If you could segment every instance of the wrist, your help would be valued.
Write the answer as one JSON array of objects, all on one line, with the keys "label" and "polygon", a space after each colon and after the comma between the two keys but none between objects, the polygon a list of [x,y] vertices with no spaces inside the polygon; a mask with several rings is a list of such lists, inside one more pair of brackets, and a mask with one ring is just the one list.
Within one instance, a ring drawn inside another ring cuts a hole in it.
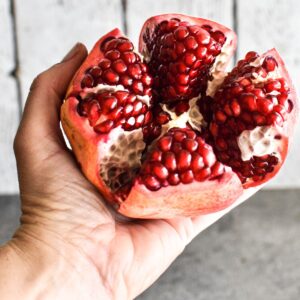
[{"label": "wrist", "polygon": [[0,249],[0,288],[1,298],[6,299],[22,299],[26,300],[39,299],[73,299],[111,299],[110,294],[105,287],[96,269],[88,259],[83,255],[72,249],[66,247],[61,241],[57,240],[53,241],[49,235],[49,242],[45,242],[45,238],[38,239],[22,229],[20,229],[9,243]]}]

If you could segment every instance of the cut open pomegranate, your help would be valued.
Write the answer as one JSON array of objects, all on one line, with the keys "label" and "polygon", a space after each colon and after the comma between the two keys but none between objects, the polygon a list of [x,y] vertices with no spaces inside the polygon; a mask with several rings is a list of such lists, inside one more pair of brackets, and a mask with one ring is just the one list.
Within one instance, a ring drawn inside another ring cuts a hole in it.
[{"label": "cut open pomegranate", "polygon": [[276,174],[286,158],[298,110],[296,94],[283,62],[276,50],[271,50],[261,56],[251,50],[230,73],[226,74],[225,69],[236,48],[236,37],[233,31],[212,21],[175,14],[152,17],[146,21],[141,31],[138,54],[131,42],[116,28],[98,41],[70,84],[61,112],[62,125],[85,175],[120,213],[134,218],[167,218],[177,216],[191,216],[219,211],[229,206],[248,188],[260,186]]}]

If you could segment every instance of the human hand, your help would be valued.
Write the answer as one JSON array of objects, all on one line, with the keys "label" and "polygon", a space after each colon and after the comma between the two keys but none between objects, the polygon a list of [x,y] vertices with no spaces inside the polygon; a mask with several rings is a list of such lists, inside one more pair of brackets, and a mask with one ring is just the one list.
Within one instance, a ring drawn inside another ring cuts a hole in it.
[{"label": "human hand", "polygon": [[[146,289],[158,278],[196,235],[227,212],[253,194],[256,190],[247,191],[233,206],[221,212],[195,218],[180,218],[164,220],[142,220],[118,221],[115,214],[107,207],[97,190],[83,176],[73,156],[66,146],[59,124],[60,107],[69,82],[86,56],[86,48],[79,43],[61,63],[57,64],[37,77],[32,85],[25,108],[24,113],[15,141],[15,151],[19,177],[22,206],[21,226],[7,246],[15,259],[26,264],[31,280],[28,299],[94,299],[132,299]],[[27,299],[24,294],[20,287],[23,299]]]}]

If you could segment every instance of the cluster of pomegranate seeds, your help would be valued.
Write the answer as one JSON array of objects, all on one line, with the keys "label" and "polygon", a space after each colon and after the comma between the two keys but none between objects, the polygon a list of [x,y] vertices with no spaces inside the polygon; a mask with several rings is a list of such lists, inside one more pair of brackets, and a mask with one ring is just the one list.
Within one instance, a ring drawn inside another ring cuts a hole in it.
[{"label": "cluster of pomegranate seeds", "polygon": [[289,97],[290,91],[285,80],[281,78],[272,79],[267,77],[270,72],[276,71],[277,63],[273,57],[267,56],[261,64],[257,65],[253,63],[259,55],[254,52],[249,52],[246,56],[244,60],[239,61],[237,66],[233,70],[226,78],[223,84],[216,94],[213,100],[213,119],[210,125],[210,131],[214,139],[215,150],[218,158],[223,163],[232,167],[234,171],[238,174],[244,183],[249,177],[256,181],[260,180],[268,173],[273,172],[275,166],[278,162],[278,158],[272,155],[268,155],[261,157],[254,157],[250,160],[246,161],[242,161],[241,154],[237,141],[237,137],[245,130],[251,130],[259,126],[277,126],[282,127],[293,107]]},{"label": "cluster of pomegranate seeds", "polygon": [[141,62],[140,56],[133,51],[134,49],[133,45],[127,38],[121,37],[117,38],[111,37],[103,41],[100,47],[104,56],[96,66],[93,66],[86,71],[81,83],[81,88],[91,88],[97,86],[98,84],[117,85],[122,85],[127,89],[137,95],[151,95],[152,78],[148,72],[148,66]]},{"label": "cluster of pomegranate seeds", "polygon": [[206,144],[205,140],[196,134],[193,130],[176,128],[174,127],[169,130],[166,134],[159,138],[154,147],[147,155],[146,161],[143,165],[140,175],[138,179],[150,190],[155,191],[162,187],[178,185],[180,183],[187,184],[196,181],[212,180],[221,176],[224,172],[224,167],[221,163],[217,161],[211,145]]},{"label": "cluster of pomegranate seeds", "polygon": [[215,60],[216,56],[220,54],[222,47],[227,39],[221,31],[214,31],[210,25],[194,25],[176,18],[162,21],[158,24],[151,35],[148,30],[143,38],[146,45],[150,58],[149,64],[150,72],[154,78],[153,86],[159,101],[170,102],[182,100],[187,101],[205,91],[207,83],[210,73],[210,69]]},{"label": "cluster of pomegranate seeds", "polygon": [[89,119],[90,125],[93,126],[95,131],[101,133],[108,133],[111,129],[121,125],[124,130],[133,130],[146,125],[152,120],[152,114],[149,110],[147,105],[137,98],[138,97],[126,91],[121,91],[111,92],[106,90],[90,94],[84,99],[79,102],[78,109],[80,115],[85,116]]}]

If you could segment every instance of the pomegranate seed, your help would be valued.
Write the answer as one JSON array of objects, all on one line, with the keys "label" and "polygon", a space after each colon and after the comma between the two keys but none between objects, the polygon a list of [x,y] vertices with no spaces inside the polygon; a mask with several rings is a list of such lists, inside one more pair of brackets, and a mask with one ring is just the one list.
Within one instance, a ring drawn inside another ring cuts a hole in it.
[{"label": "pomegranate seed", "polygon": [[227,117],[222,111],[217,111],[215,115],[216,120],[220,123],[224,123],[226,121]]},{"label": "pomegranate seed", "polygon": [[104,51],[108,51],[116,48],[116,47],[119,42],[120,41],[116,38],[112,37],[108,37],[107,39],[103,41],[102,46]]},{"label": "pomegranate seed", "polygon": [[190,165],[191,161],[191,155],[188,151],[183,149],[178,153],[176,157],[177,165],[179,171],[183,171],[188,169]]},{"label": "pomegranate seed", "polygon": [[140,95],[141,93],[142,95],[143,90],[143,86],[141,82],[137,81],[134,81],[132,85],[133,92]]},{"label": "pomegranate seed", "polygon": [[113,62],[112,66],[115,71],[120,74],[121,73],[125,73],[127,71],[127,67],[125,63],[121,60],[117,60]]},{"label": "pomegranate seed", "polygon": [[184,44],[186,48],[186,49],[191,50],[193,50],[197,48],[198,47],[198,43],[197,42],[193,36],[189,36],[184,40]]},{"label": "pomegranate seed", "polygon": [[175,153],[176,154],[177,154],[182,150],[182,146],[181,143],[180,143],[177,142],[173,143],[171,147],[171,151]]},{"label": "pomegranate seed", "polygon": [[199,147],[198,152],[203,158],[203,160],[206,166],[211,167],[216,161],[215,155],[214,154],[211,149],[209,149],[206,147]]},{"label": "pomegranate seed", "polygon": [[203,181],[207,179],[210,176],[211,172],[210,168],[205,168],[201,170],[195,174],[194,175],[195,180],[199,181]]},{"label": "pomegranate seed", "polygon": [[128,64],[126,65],[132,64],[136,62],[136,57],[135,53],[131,52],[123,52],[121,55],[121,57],[125,63],[126,64]]},{"label": "pomegranate seed", "polygon": [[123,109],[122,107],[119,107],[115,108],[115,109],[111,111],[110,116],[113,120],[117,120],[121,117]]},{"label": "pomegranate seed", "polygon": [[262,66],[264,68],[265,68],[267,72],[271,72],[274,71],[277,66],[277,61],[271,56],[267,56],[264,60]]},{"label": "pomegranate seed", "polygon": [[223,137],[218,137],[216,140],[216,145],[218,149],[218,150],[223,151],[227,150],[228,148],[228,146],[225,140],[226,139],[221,138]]},{"label": "pomegranate seed", "polygon": [[264,116],[260,114],[254,114],[253,117],[253,119],[257,125],[264,125],[266,124],[266,120],[265,116]]},{"label": "pomegranate seed", "polygon": [[188,102],[186,102],[182,101],[178,103],[175,108],[175,112],[177,116],[181,115],[183,113],[189,110],[190,107]]},{"label": "pomegranate seed", "polygon": [[191,52],[187,52],[186,54],[185,52],[183,59],[186,65],[188,66],[192,66],[193,64],[196,60],[196,56]]},{"label": "pomegranate seed", "polygon": [[119,80],[119,76],[115,72],[110,69],[106,70],[105,70],[103,74],[103,78],[108,82],[106,83],[113,84],[117,84]]},{"label": "pomegranate seed", "polygon": [[100,75],[101,77],[102,72],[101,68],[97,67],[99,66],[95,66],[89,70],[89,73],[95,78],[99,77]]},{"label": "pomegranate seed", "polygon": [[165,136],[163,137],[159,140],[157,144],[159,148],[160,149],[165,152],[170,150],[172,145],[172,137],[168,136]]},{"label": "pomegranate seed", "polygon": [[179,175],[180,177],[181,182],[185,184],[188,184],[192,182],[194,178],[193,173],[191,170],[186,170],[186,171],[182,173]]},{"label": "pomegranate seed", "polygon": [[107,59],[102,59],[99,63],[99,67],[103,70],[109,69],[111,65],[111,61]]},{"label": "pomegranate seed", "polygon": [[211,169],[211,174],[212,172],[211,176],[214,177],[214,178],[219,176],[223,174],[224,172],[224,167],[220,162],[216,162]]},{"label": "pomegranate seed", "polygon": [[[180,43],[176,43],[175,46],[175,50],[177,54],[177,55],[181,55],[185,53],[186,51],[186,49],[183,43],[179,42]],[[174,71],[173,73],[175,73]],[[171,69],[171,66],[170,67]]]},{"label": "pomegranate seed", "polygon": [[86,74],[83,78],[81,82],[81,87],[84,88],[92,88],[94,84],[94,80],[92,76],[90,74]]},{"label": "pomegranate seed", "polygon": [[149,157],[151,158],[149,159],[160,162],[162,159],[162,152],[157,149],[154,149],[152,153],[151,153]]},{"label": "pomegranate seed", "polygon": [[272,81],[267,82],[264,87],[266,88],[264,89],[268,92],[271,92],[277,90],[279,90],[281,87],[281,83],[279,81],[275,80],[270,80]]},{"label": "pomegranate seed", "polygon": [[175,186],[179,184],[180,182],[179,175],[177,173],[173,173],[169,175],[168,180],[169,184]]},{"label": "pomegranate seed", "polygon": [[250,111],[255,111],[257,109],[256,98],[254,95],[250,94],[242,94],[241,99],[241,103],[244,108]]},{"label": "pomegranate seed", "polygon": [[177,40],[184,40],[189,34],[188,30],[184,27],[180,26],[174,31],[174,35]]},{"label": "pomegranate seed", "polygon": [[131,77],[127,76],[122,76],[120,81],[122,82],[120,82],[124,87],[128,87],[132,85],[133,81],[133,79]]},{"label": "pomegranate seed", "polygon": [[206,30],[202,30],[200,27],[196,34],[196,39],[199,44],[205,45],[209,44],[210,40],[210,35]]},{"label": "pomegranate seed", "polygon": [[175,131],[173,137],[174,135],[174,140],[178,142],[182,142],[186,137],[186,133],[181,131]]},{"label": "pomegranate seed", "polygon": [[134,48],[132,43],[127,40],[127,41],[125,40],[121,42],[120,42],[117,47],[121,52],[130,51],[134,50],[132,49]]},{"label": "pomegranate seed", "polygon": [[211,33],[212,38],[219,43],[223,45],[225,43],[226,39],[225,34],[224,36],[223,32],[219,31],[214,31],[216,32]]},{"label": "pomegranate seed", "polygon": [[198,147],[198,143],[193,139],[192,139],[187,138],[183,140],[183,144],[182,142],[184,148],[190,152],[192,152],[196,151]]},{"label": "pomegranate seed", "polygon": [[251,51],[247,53],[245,57],[245,60],[250,61],[250,62],[255,60],[255,59],[259,57],[259,54],[258,53],[254,51]]},{"label": "pomegranate seed", "polygon": [[194,173],[196,173],[206,166],[204,164],[203,158],[197,153],[192,153],[191,168]]},{"label": "pomegranate seed", "polygon": [[147,86],[150,86],[151,85],[153,81],[151,76],[147,74],[144,74],[141,78],[142,83]]},{"label": "pomegranate seed", "polygon": [[161,184],[160,183],[154,176],[150,175],[147,175],[143,177],[143,182],[146,186],[149,189],[153,191],[156,191],[160,189],[161,188]]},{"label": "pomegranate seed", "polygon": [[273,105],[272,101],[268,100],[269,99],[265,99],[261,98],[263,99],[257,99],[257,111],[263,114],[266,114],[272,111],[273,107]]},{"label": "pomegranate seed", "polygon": [[105,97],[101,102],[101,107],[102,109],[105,114],[109,113],[111,110],[115,109],[118,103],[117,99],[116,98],[112,96],[107,96],[109,97]]},{"label": "pomegranate seed", "polygon": [[105,56],[106,58],[112,61],[114,61],[120,58],[120,52],[117,50],[111,50],[107,52],[106,51]]},{"label": "pomegranate seed", "polygon": [[282,117],[279,113],[275,112],[273,112],[267,116],[267,123],[270,125],[276,124],[280,126],[284,125],[283,124],[283,120],[284,121]]},{"label": "pomegranate seed", "polygon": [[128,66],[128,73],[132,78],[136,79],[140,79],[141,77],[142,72],[141,68],[139,64],[132,64]]},{"label": "pomegranate seed", "polygon": [[189,82],[189,75],[185,74],[179,74],[176,76],[176,80],[178,84],[183,85],[187,85]]},{"label": "pomegranate seed", "polygon": [[135,121],[135,125],[136,127],[140,127],[144,122],[145,116],[142,114],[141,114],[138,116],[137,117]]},{"label": "pomegranate seed", "polygon": [[113,128],[114,124],[115,123],[111,120],[107,120],[99,124],[94,127],[95,131],[101,133],[107,133]]},{"label": "pomegranate seed", "polygon": [[166,168],[170,171],[175,171],[177,167],[176,158],[175,159],[175,154],[171,152],[166,152],[164,153],[163,154],[162,161]]},{"label": "pomegranate seed", "polygon": [[152,165],[152,171],[154,175],[158,178],[162,180],[167,178],[169,174],[169,173],[166,167],[161,164],[162,163],[157,162],[153,162]]}]

